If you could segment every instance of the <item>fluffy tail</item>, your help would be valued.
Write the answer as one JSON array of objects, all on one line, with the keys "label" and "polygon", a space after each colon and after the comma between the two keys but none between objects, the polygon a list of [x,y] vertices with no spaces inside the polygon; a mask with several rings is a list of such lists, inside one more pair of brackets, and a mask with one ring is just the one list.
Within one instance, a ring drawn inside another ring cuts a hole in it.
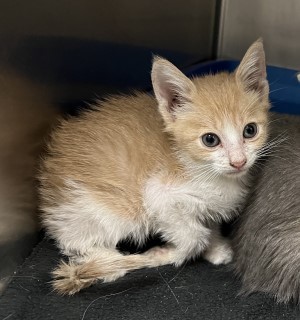
[{"label": "fluffy tail", "polygon": [[85,288],[100,280],[104,282],[111,282],[131,271],[148,267],[155,267],[167,264],[172,263],[172,250],[168,247],[155,247],[142,254],[136,254],[124,255],[114,250],[104,253],[102,252],[96,255],[86,257],[82,263],[78,264],[72,262],[66,263],[62,261],[58,267],[52,273],[54,279],[52,283],[55,291],[63,295],[72,295],[84,288]]}]

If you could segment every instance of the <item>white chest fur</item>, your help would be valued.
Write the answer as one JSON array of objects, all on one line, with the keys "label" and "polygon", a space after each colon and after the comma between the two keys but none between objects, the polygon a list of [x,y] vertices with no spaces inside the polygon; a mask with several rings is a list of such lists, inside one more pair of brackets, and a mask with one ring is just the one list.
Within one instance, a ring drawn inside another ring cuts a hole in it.
[{"label": "white chest fur", "polygon": [[198,181],[187,181],[179,183],[175,182],[167,184],[161,182],[160,178],[156,176],[149,179],[145,185],[144,194],[144,205],[148,214],[155,217],[160,216],[164,216],[168,218],[179,216],[183,216],[192,218],[196,217],[203,221],[212,220],[214,221],[227,220],[231,218],[242,203],[245,196],[246,187],[238,179],[232,179],[220,178],[210,181],[202,183]]}]

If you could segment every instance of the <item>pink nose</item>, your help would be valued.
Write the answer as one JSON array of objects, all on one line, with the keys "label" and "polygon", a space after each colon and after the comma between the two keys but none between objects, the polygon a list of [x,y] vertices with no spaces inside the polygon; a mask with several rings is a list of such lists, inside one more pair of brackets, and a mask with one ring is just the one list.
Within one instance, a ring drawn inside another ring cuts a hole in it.
[{"label": "pink nose", "polygon": [[242,169],[245,164],[246,164],[247,160],[245,159],[244,159],[240,161],[231,161],[230,164],[231,166],[239,170]]}]

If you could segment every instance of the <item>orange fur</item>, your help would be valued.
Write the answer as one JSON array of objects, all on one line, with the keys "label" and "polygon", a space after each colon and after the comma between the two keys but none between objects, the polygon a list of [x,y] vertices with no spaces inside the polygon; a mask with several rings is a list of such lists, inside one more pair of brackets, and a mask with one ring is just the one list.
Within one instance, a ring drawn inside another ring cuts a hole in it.
[{"label": "orange fur", "polygon": [[168,135],[163,132],[163,122],[157,110],[154,98],[144,93],[140,93],[136,96],[126,97],[115,97],[93,107],[96,112],[86,111],[81,117],[62,121],[59,129],[53,133],[52,142],[49,146],[49,152],[57,154],[57,158],[51,157],[44,162],[43,184],[49,183],[49,191],[54,192],[64,187],[64,181],[65,177],[85,184],[93,193],[95,200],[101,199],[108,208],[112,208],[121,215],[131,219],[138,219],[143,212],[141,196],[142,186],[157,164],[174,162],[171,152]]}]

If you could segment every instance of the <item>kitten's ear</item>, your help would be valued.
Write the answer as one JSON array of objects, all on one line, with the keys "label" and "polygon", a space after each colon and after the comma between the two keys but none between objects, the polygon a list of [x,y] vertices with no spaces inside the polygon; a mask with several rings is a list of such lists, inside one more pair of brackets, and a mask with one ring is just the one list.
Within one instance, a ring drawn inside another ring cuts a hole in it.
[{"label": "kitten's ear", "polygon": [[157,100],[159,105],[159,109],[166,122],[167,121],[174,121],[176,118],[176,112],[180,108],[184,108],[185,105],[191,101],[193,94],[196,90],[195,86],[190,79],[185,76],[182,72],[171,63],[165,59],[158,57],[154,57],[151,74],[153,89]]},{"label": "kitten's ear", "polygon": [[241,82],[243,86],[246,91],[254,91],[258,93],[263,97],[268,95],[269,88],[266,76],[266,69],[265,56],[262,39],[258,39],[257,41],[253,43],[247,51],[240,64],[236,71],[236,79]]}]

